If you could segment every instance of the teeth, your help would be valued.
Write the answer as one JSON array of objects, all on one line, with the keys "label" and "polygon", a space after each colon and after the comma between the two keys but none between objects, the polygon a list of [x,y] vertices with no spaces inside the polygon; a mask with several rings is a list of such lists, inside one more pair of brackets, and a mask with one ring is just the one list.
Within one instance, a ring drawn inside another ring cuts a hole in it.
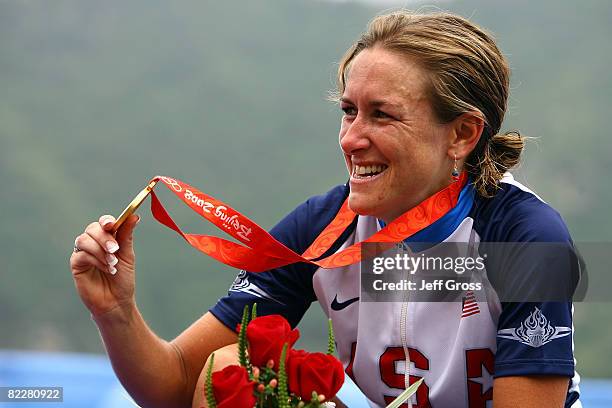
[{"label": "teeth", "polygon": [[368,175],[374,175],[380,173],[386,169],[386,165],[375,165],[365,166],[355,165],[354,170],[354,174],[357,175],[361,176]]}]

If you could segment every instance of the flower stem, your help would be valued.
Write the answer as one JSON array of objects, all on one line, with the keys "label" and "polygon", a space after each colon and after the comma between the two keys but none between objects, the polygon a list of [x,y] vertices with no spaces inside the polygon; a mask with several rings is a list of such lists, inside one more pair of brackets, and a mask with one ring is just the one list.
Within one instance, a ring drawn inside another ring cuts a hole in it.
[{"label": "flower stem", "polygon": [[287,381],[287,377],[285,365],[288,347],[288,343],[285,343],[282,350],[279,363],[278,380],[278,408],[290,408],[289,401],[288,386]]},{"label": "flower stem", "polygon": [[241,324],[239,333],[238,338],[238,354],[239,364],[247,369],[248,374],[250,380],[253,380],[253,374],[252,367],[249,360],[247,353],[248,341],[247,343],[246,333],[247,327],[249,320],[249,306],[245,305],[243,312]]},{"label": "flower stem", "polygon": [[214,395],[212,381],[212,373],[214,362],[214,352],[210,358],[210,362],[209,366],[207,370],[205,390],[205,394],[208,405],[209,408],[216,408],[216,401]]},{"label": "flower stem", "polygon": [[331,318],[329,319],[328,320],[328,347],[327,354],[332,355],[334,354],[335,348],[335,339],[333,330],[333,326]]}]

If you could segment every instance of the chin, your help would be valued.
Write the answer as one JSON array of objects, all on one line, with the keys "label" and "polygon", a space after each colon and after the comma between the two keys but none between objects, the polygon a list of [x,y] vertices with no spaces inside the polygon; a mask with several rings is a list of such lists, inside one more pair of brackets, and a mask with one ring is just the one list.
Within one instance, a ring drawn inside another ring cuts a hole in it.
[{"label": "chin", "polygon": [[348,205],[351,210],[357,214],[365,216],[366,215],[378,217],[380,216],[380,203],[376,203],[375,200],[361,194],[349,193]]}]

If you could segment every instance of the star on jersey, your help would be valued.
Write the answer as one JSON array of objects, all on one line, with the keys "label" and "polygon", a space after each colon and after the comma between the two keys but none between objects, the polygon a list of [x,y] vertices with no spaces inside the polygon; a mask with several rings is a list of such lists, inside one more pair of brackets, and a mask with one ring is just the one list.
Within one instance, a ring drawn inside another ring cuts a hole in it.
[{"label": "star on jersey", "polygon": [[241,270],[235,279],[232,285],[229,290],[229,292],[241,292],[249,294],[256,297],[261,298],[269,299],[273,301],[282,304],[284,304],[275,299],[265,291],[254,284],[250,283],[248,277],[246,270]]},{"label": "star on jersey", "polygon": [[502,329],[498,331],[497,336],[503,338],[514,340],[526,345],[536,348],[544,345],[556,339],[570,335],[572,331],[571,327],[559,326],[552,326],[549,321],[539,309],[535,307],[534,311],[522,322],[520,326],[516,328]]}]

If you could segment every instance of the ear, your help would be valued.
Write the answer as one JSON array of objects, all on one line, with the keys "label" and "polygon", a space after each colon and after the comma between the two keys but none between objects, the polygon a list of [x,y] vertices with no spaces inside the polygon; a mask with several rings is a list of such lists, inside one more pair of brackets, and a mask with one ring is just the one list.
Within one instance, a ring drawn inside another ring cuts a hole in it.
[{"label": "ear", "polygon": [[478,111],[472,111],[461,114],[451,122],[451,138],[448,153],[451,158],[457,157],[460,160],[465,160],[474,149],[479,141],[485,127],[484,115]]}]

